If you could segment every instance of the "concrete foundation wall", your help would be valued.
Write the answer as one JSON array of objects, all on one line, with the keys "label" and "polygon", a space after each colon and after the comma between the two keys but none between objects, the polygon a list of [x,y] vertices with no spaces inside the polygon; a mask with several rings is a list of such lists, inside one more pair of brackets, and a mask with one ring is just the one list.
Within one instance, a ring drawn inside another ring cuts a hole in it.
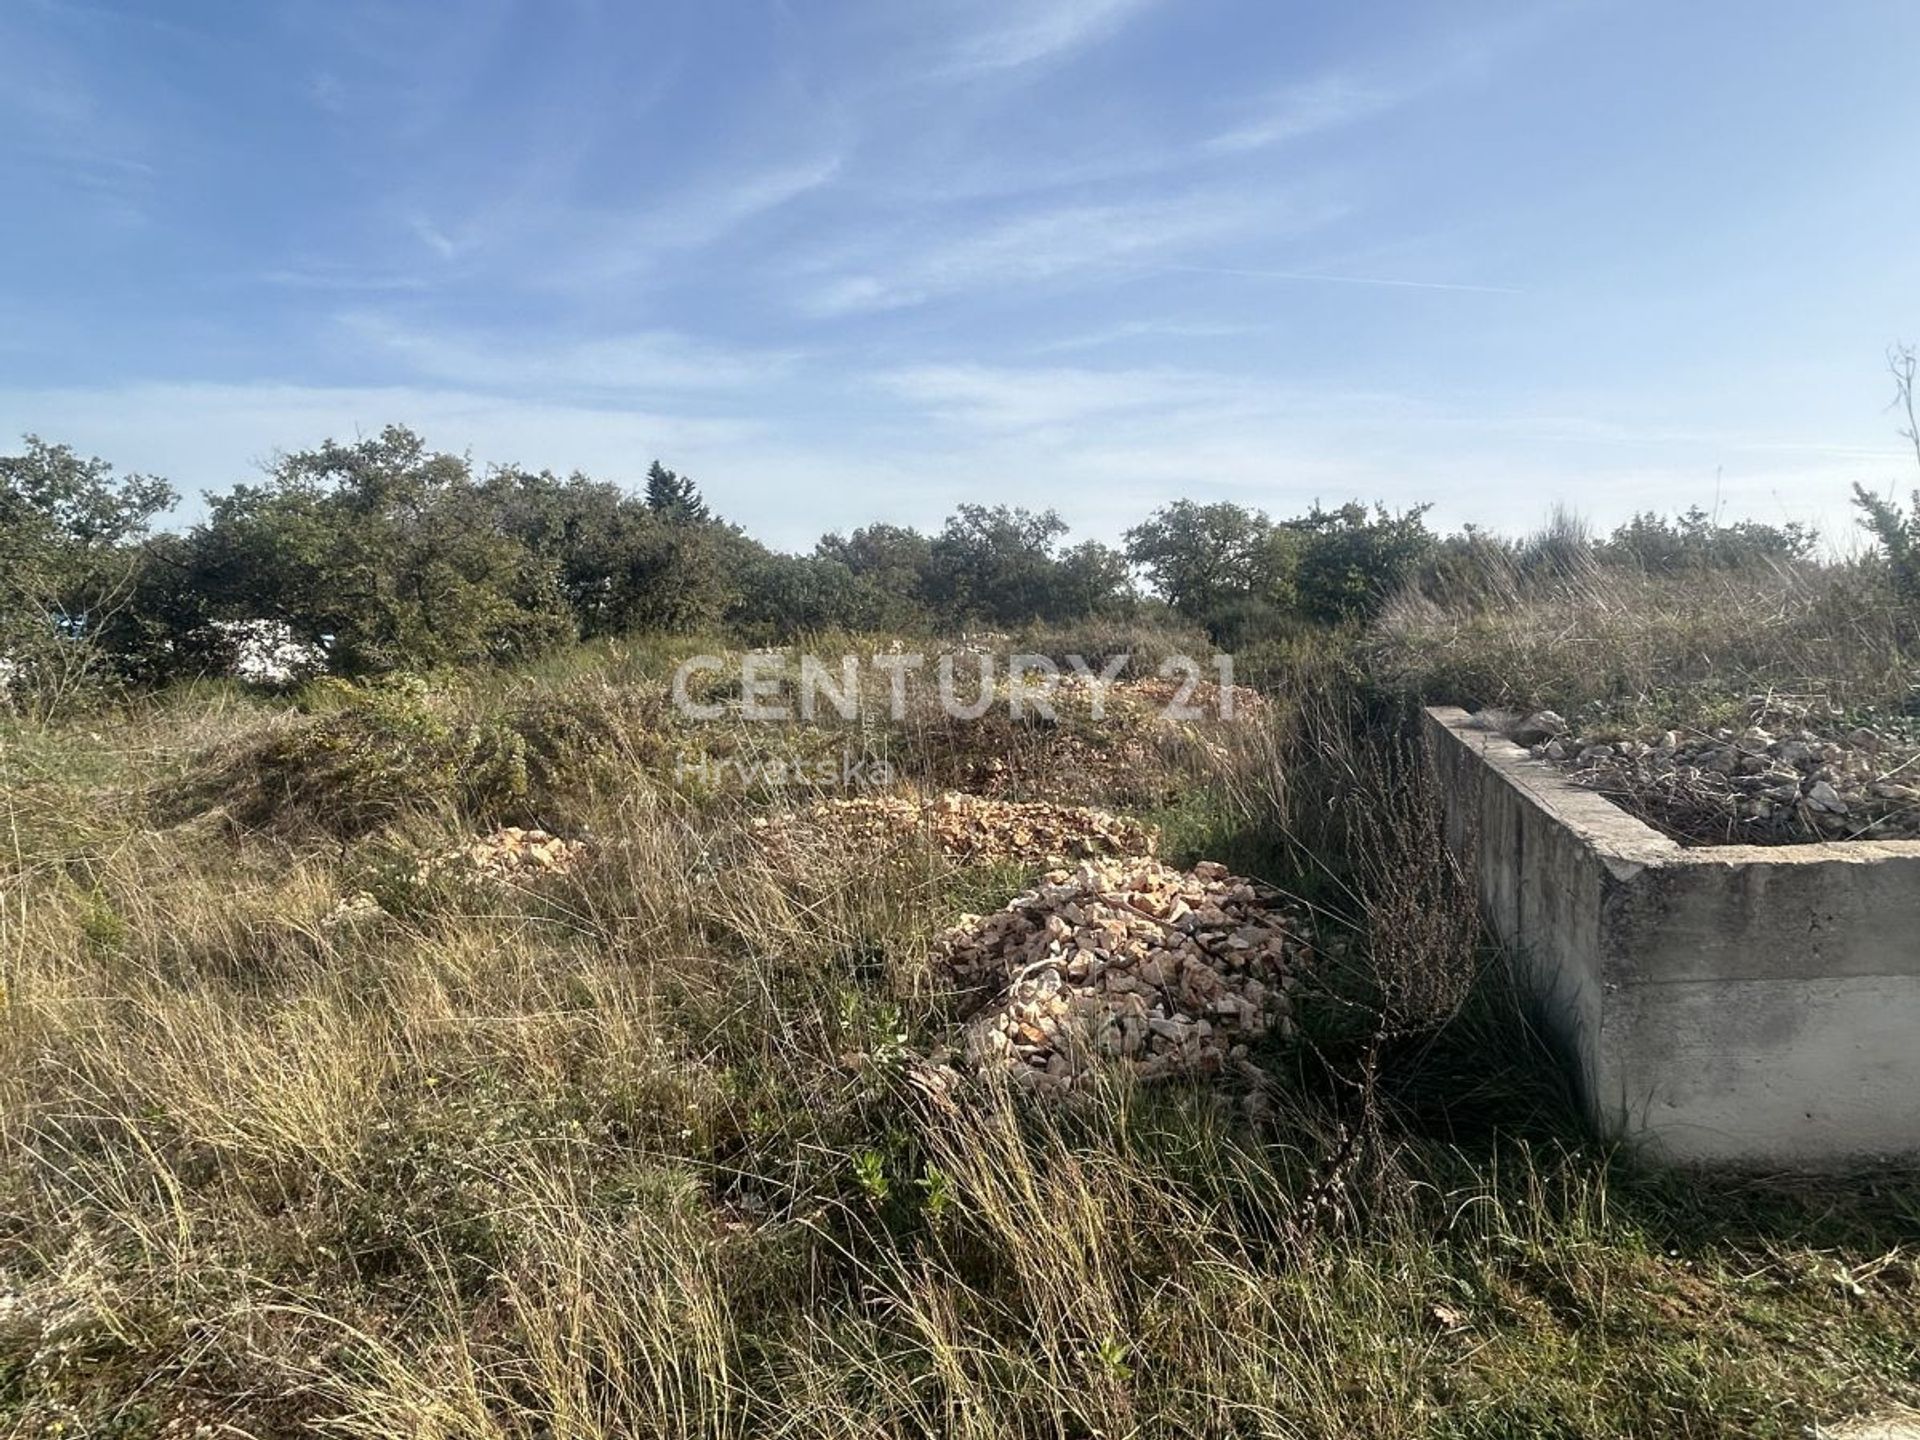
[{"label": "concrete foundation wall", "polygon": [[1682,1160],[1821,1164],[1920,1152],[1920,842],[1859,842],[1783,847],[1682,847],[1455,709],[1426,713],[1436,768],[1446,797],[1451,840],[1476,866],[1483,905],[1552,1033],[1571,1056],[1595,1123]]}]

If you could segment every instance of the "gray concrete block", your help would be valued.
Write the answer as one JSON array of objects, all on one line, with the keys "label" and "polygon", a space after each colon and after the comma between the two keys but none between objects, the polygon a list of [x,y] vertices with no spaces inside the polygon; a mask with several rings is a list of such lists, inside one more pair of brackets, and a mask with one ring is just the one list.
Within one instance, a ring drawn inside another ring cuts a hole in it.
[{"label": "gray concrete block", "polygon": [[1846,842],[1783,847],[1682,847],[1458,710],[1433,708],[1425,714],[1434,763],[1446,800],[1450,841],[1475,864],[1482,904],[1546,1025],[1578,1067],[1581,1089],[1595,1123],[1676,1160],[1824,1165],[1920,1153],[1920,842]]}]

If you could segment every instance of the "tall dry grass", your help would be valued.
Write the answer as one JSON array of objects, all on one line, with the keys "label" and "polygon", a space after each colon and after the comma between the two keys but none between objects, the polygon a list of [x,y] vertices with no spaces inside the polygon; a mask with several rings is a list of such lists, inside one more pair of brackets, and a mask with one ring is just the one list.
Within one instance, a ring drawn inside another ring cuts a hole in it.
[{"label": "tall dry grass", "polygon": [[[425,1437],[1700,1434],[1775,1433],[1912,1389],[1915,1188],[1909,1176],[1805,1193],[1723,1179],[1675,1187],[1583,1141],[1513,1006],[1488,979],[1431,857],[1417,765],[1357,742],[1344,704],[1306,725],[1291,702],[1233,744],[1180,752],[1192,790],[1156,815],[1194,853],[1238,853],[1279,883],[1315,891],[1353,934],[1351,975],[1333,966],[1305,1003],[1310,1044],[1266,1053],[1261,1084],[1106,1090],[1048,1109],[943,1068],[953,1014],[924,965],[929,937],[961,911],[995,906],[1022,878],[918,853],[883,868],[850,853],[796,876],[759,858],[746,824],[764,801],[677,792],[640,764],[642,737],[610,747],[567,792],[591,860],[537,892],[417,882],[398,858],[439,848],[479,819],[442,798],[370,837],[168,818],[151,794],[301,719],[213,699],[163,704],[63,731],[10,732],[0,857],[0,1416],[11,1434]],[[608,678],[571,672],[524,683],[555,695]],[[386,905],[341,916],[340,899],[370,884]]]},{"label": "tall dry grass", "polygon": [[1474,584],[1440,602],[1411,590],[1396,597],[1382,617],[1367,660],[1379,683],[1395,692],[1475,707],[1553,707],[1569,714],[1591,708],[1633,719],[1700,718],[1765,691],[1824,695],[1843,707],[1897,710],[1911,702],[1919,683],[1911,618],[1869,565],[1784,563],[1666,575],[1576,559],[1552,567],[1525,567],[1503,551],[1482,555]]}]

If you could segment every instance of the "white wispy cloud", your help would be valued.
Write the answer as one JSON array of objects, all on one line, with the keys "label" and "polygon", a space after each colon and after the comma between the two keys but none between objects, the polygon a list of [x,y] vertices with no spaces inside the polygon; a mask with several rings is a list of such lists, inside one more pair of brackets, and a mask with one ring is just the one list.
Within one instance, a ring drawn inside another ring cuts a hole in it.
[{"label": "white wispy cloud", "polygon": [[1037,210],[989,223],[955,239],[924,243],[897,237],[894,255],[830,278],[802,297],[802,309],[821,316],[906,307],[948,294],[990,287],[1115,273],[1176,255],[1194,246],[1244,232],[1257,224],[1266,236],[1296,234],[1336,217],[1339,207],[1208,193],[1133,203],[1070,205]]},{"label": "white wispy cloud", "polygon": [[517,334],[511,336],[410,327],[382,313],[355,311],[339,317],[339,328],[355,345],[370,346],[396,358],[424,378],[461,385],[527,391],[645,392],[722,390],[764,382],[789,367],[794,357],[786,353],[714,345],[672,332],[659,330],[545,343]]},{"label": "white wispy cloud", "polygon": [[24,163],[67,190],[85,197],[101,217],[121,225],[138,225],[146,220],[146,204],[159,175],[143,127],[116,103],[112,90],[95,82],[85,63],[80,41],[62,38],[57,24],[68,17],[50,10],[45,28],[33,26],[31,14],[0,15],[0,133],[8,142],[0,150],[0,162]]},{"label": "white wispy cloud", "polygon": [[466,243],[448,234],[424,215],[415,215],[408,220],[407,227],[433,254],[443,260],[452,260],[468,247]]},{"label": "white wispy cloud", "polygon": [[954,47],[953,62],[958,70],[1004,70],[1059,58],[1110,35],[1158,0],[1019,0],[1014,4],[993,7],[999,12],[999,19],[962,37]]},{"label": "white wispy cloud", "polygon": [[1101,349],[1143,340],[1170,341],[1221,339],[1256,333],[1259,327],[1237,323],[1169,320],[1132,320],[1040,343],[1030,347],[1030,354],[1045,355]]},{"label": "white wispy cloud", "polygon": [[980,365],[935,365],[904,368],[881,375],[881,383],[892,393],[917,406],[931,418],[996,432],[1067,426],[1123,415],[1137,419],[1151,414],[1162,421],[1171,412],[1218,414],[1246,398],[1246,381],[1219,374],[1169,368],[1110,370],[1076,367],[1003,367]]},{"label": "white wispy cloud", "polygon": [[[517,399],[481,391],[432,386],[338,387],[285,384],[141,383],[103,388],[0,390],[0,436],[35,431],[113,459],[123,468],[168,476],[188,496],[250,480],[275,453],[376,432],[389,423],[409,424],[438,449],[471,453],[477,463],[519,463],[565,471],[576,468],[610,479],[638,480],[651,456],[673,456],[690,467],[721,469],[719,458],[754,444],[766,427],[759,421],[691,415],[671,410]],[[197,519],[200,506],[190,499],[181,518]],[[745,497],[723,495],[743,514]]]},{"label": "white wispy cloud", "polygon": [[425,275],[403,270],[377,268],[350,262],[326,260],[298,260],[260,272],[250,279],[261,284],[283,289],[351,293],[378,293],[420,291],[429,288],[431,282]]},{"label": "white wispy cloud", "polygon": [[840,171],[843,159],[836,153],[803,158],[742,175],[709,187],[705,186],[671,197],[660,213],[650,217],[638,227],[642,236],[654,243],[684,247],[703,244],[745,222],[779,208],[830,183]]},{"label": "white wispy cloud", "polygon": [[1502,295],[1519,295],[1525,292],[1515,287],[1487,284],[1307,271],[1296,271],[1264,268],[1167,263],[1159,268],[1170,271],[1209,275],[1217,275],[1290,282],[1441,291]]},{"label": "white wispy cloud", "polygon": [[571,255],[563,244],[553,276],[564,283],[603,283],[640,273],[665,255],[713,243],[737,229],[832,183],[844,163],[838,153],[809,155],[655,197],[641,211],[612,215],[581,214],[570,217]]},{"label": "white wispy cloud", "polygon": [[1206,141],[1206,148],[1217,153],[1236,153],[1265,149],[1352,124],[1395,108],[1409,97],[1407,92],[1359,82],[1342,74],[1328,74],[1300,83],[1290,84],[1259,102],[1251,119]]}]

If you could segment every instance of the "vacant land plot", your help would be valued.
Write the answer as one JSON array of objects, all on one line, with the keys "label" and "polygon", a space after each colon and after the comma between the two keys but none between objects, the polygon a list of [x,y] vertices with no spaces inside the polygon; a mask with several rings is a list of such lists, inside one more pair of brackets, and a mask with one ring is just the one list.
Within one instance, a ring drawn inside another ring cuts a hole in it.
[{"label": "vacant land plot", "polygon": [[[1800,1434],[1803,1424],[1920,1397],[1920,1187],[1908,1173],[1798,1179],[1652,1172],[1586,1138],[1561,1078],[1504,988],[1411,757],[1344,687],[1350,658],[1309,648],[1234,720],[942,724],[688,725],[672,708],[667,652],[602,646],[518,676],[314,688],[280,701],[202,687],[58,725],[7,728],[0,758],[0,1415],[16,1434],[556,1436]],[[889,784],[861,792],[770,782],[766,761],[837,759],[847,749],[890,759]]]}]

